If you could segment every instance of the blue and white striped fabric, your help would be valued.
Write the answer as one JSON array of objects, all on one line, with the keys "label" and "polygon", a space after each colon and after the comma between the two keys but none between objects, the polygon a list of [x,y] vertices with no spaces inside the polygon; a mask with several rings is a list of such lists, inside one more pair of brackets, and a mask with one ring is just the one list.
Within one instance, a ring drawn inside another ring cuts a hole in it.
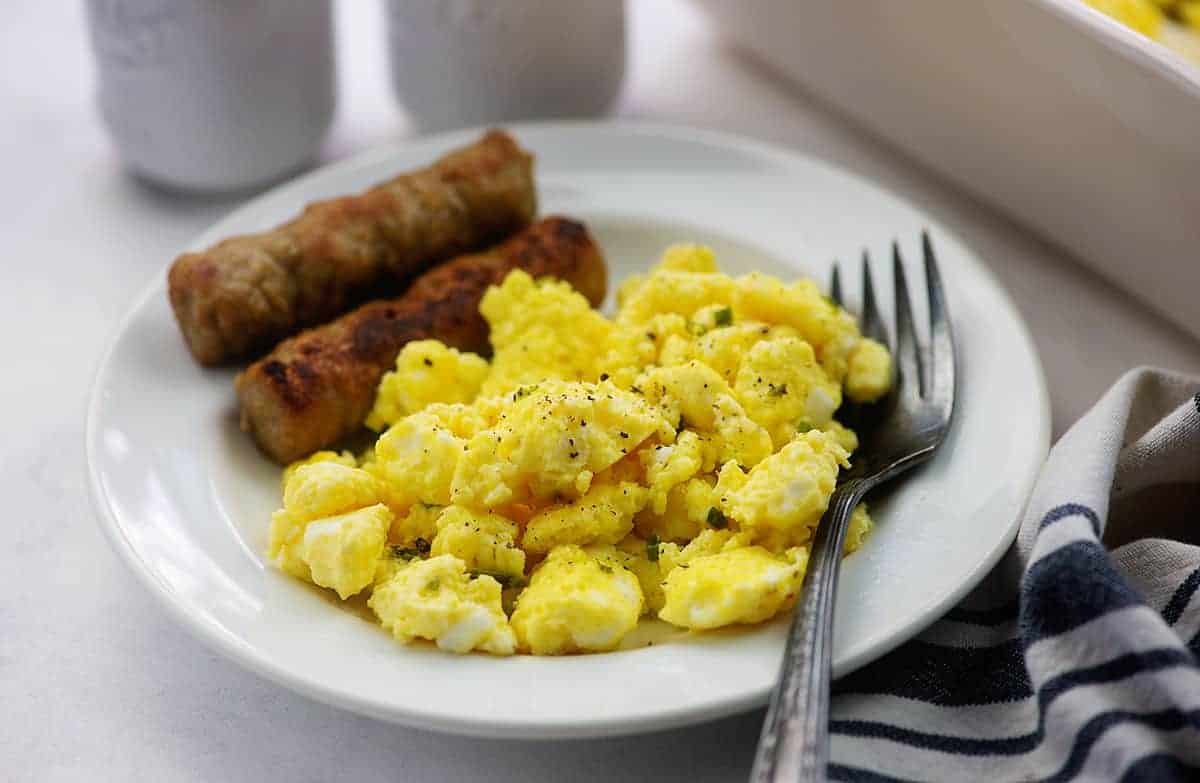
[{"label": "blue and white striped fabric", "polygon": [[915,640],[836,684],[831,720],[831,779],[856,781],[935,780],[953,781],[1200,780],[1200,433],[1200,381],[1158,371],[1138,370],[1128,374],[1055,445],[1031,497],[1015,548],[971,596]]}]

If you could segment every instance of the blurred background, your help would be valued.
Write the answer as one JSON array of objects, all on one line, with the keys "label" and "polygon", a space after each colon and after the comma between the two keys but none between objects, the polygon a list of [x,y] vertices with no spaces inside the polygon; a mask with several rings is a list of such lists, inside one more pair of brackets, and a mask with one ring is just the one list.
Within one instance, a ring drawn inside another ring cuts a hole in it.
[{"label": "blurred background", "polygon": [[[1077,0],[1040,0],[987,4],[791,3],[768,0],[636,0],[582,4],[610,9],[582,28],[565,25],[577,37],[601,30],[599,51],[586,52],[603,89],[591,111],[616,119],[667,122],[732,131],[801,150],[866,176],[932,212],[989,260],[1030,323],[1052,387],[1089,389],[1077,399],[1054,398],[1056,433],[1136,358],[1188,370],[1200,314],[1190,303],[1200,269],[1193,261],[1200,236],[1200,158],[1193,149],[1200,132],[1200,68]],[[219,186],[180,190],[127,174],[140,149],[136,128],[110,133],[102,120],[105,91],[121,106],[121,81],[105,81],[95,62],[154,49],[153,24],[121,25],[144,9],[179,7],[252,8],[258,3],[131,3],[125,0],[66,3],[13,0],[0,33],[0,148],[6,176],[0,191],[0,223],[14,257],[39,259],[37,266],[10,265],[9,296],[17,319],[40,308],[68,306],[93,319],[94,329],[52,322],[39,335],[48,345],[94,357],[117,315],[195,234],[267,184],[225,192]],[[389,5],[381,1],[331,2],[329,107],[317,106],[311,152],[283,169],[303,169],[456,122],[434,110],[408,111],[396,98],[413,87],[393,77],[393,66],[434,73],[422,56],[389,58]],[[492,5],[472,0],[426,0],[393,7],[449,9],[444,20],[410,19],[409,34],[453,34],[455,20]],[[570,56],[575,46],[551,47],[564,23],[554,17],[540,39],[519,34],[506,45],[519,51],[525,39],[548,41],[545,62]],[[489,56],[537,87],[537,73],[497,44]],[[1089,344],[1121,317],[1137,314],[1122,331],[1105,335],[1107,349],[1085,356],[1070,347]],[[30,383],[58,386],[38,372],[39,358],[13,350],[14,371],[29,370]],[[172,159],[198,158],[181,137],[169,135],[155,144]],[[1063,312],[1046,294],[1067,287],[1086,305]],[[191,98],[181,91],[146,110],[174,116]],[[431,80],[447,94],[471,88],[462,72]],[[89,33],[88,8],[108,19],[108,45]],[[49,270],[68,264],[79,285],[66,290]],[[295,59],[319,75],[320,57],[307,52]],[[246,81],[257,60],[250,59],[226,81]],[[320,77],[300,86],[322,95]],[[477,42],[461,50],[485,60]],[[498,102],[523,110],[519,95]],[[1080,262],[1103,276],[1080,275]],[[329,131],[318,132],[324,108]]]},{"label": "blurred background", "polygon": [[[84,400],[100,354],[131,302],[197,233],[281,176],[435,129],[500,119],[507,113],[583,114],[714,128],[774,142],[847,168],[909,199],[972,247],[1011,293],[1038,344],[1051,390],[1056,438],[1124,371],[1138,363],[1200,373],[1200,310],[1194,306],[1200,242],[1200,68],[1077,0],[1015,0],[1005,3],[755,0],[559,1],[596,14],[585,21],[559,22],[550,3],[449,0],[401,3],[341,0],[330,5],[334,23],[325,33],[318,13],[276,47],[246,27],[222,39],[224,79],[213,83],[199,58],[178,74],[190,86],[148,101],[122,77],[120,63],[154,61],[156,51],[201,57],[155,37],[155,11],[188,3],[7,1],[0,37],[0,232],[4,242],[0,351],[6,360],[0,402],[13,418],[0,459],[10,503],[13,567],[0,570],[0,777],[44,780],[127,779],[168,775],[208,780],[309,779],[464,779],[486,768],[497,779],[729,779],[748,771],[761,711],[690,730],[619,741],[566,744],[552,757],[521,743],[471,742],[396,729],[288,694],[206,650],[166,617],[102,542],[88,505],[81,451]],[[231,115],[188,116],[204,89],[278,125],[283,108],[305,120],[264,138],[248,158],[171,174],[164,162],[195,162],[203,142],[228,151],[220,132]],[[476,69],[505,63],[527,79],[551,71],[569,87],[502,94],[470,75]],[[1183,23],[1146,13],[1145,3],[1106,2],[1107,10],[1155,37],[1183,35]],[[534,8],[515,36],[479,8]],[[303,90],[262,107],[252,98],[291,80]],[[140,138],[139,110],[177,130]],[[58,594],[55,613],[35,612],[50,585]],[[457,22],[497,32],[459,40]],[[388,22],[388,8],[409,12],[402,33]],[[588,65],[577,75],[543,63],[563,60]],[[582,104],[569,84],[597,84]],[[276,152],[280,159],[260,173],[248,169]],[[294,151],[270,142],[294,131]],[[403,48],[389,59],[389,40]]]}]

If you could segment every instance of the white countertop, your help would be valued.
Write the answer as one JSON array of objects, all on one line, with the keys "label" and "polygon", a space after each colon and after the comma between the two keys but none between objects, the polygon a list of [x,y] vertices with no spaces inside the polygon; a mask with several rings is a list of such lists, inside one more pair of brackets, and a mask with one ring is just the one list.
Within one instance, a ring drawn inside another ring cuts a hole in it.
[{"label": "white countertop", "polygon": [[[470,740],[412,731],[358,717],[286,692],[210,652],[170,621],[109,550],[92,518],[83,471],[83,419],[86,393],[102,348],[128,304],[194,234],[238,204],[238,199],[198,199],[161,193],[125,176],[92,110],[90,64],[80,4],[15,0],[0,31],[0,235],[3,239],[0,347],[7,368],[0,389],[6,425],[0,444],[0,497],[6,498],[6,545],[0,549],[0,778],[33,781],[120,780],[543,780],[739,780],[745,778],[762,714],[758,712],[688,729],[629,739],[547,744]],[[1200,373],[1200,344],[1152,315],[1039,238],[947,187],[723,45],[690,7],[676,0],[633,2],[631,64],[619,115],[731,130],[791,146],[857,171],[921,205],[976,249],[1008,288],[1029,324],[1046,366],[1057,436],[1126,369],[1143,363]],[[339,3],[341,78],[338,116],[323,157],[333,159],[412,133],[387,86],[383,32],[375,3]]]}]

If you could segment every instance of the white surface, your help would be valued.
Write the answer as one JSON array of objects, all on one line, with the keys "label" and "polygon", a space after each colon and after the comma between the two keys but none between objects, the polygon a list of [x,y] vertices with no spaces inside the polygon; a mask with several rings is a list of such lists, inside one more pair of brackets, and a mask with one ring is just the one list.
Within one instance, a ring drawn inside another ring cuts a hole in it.
[{"label": "white surface", "polygon": [[[528,781],[555,778],[581,783],[631,779],[735,781],[747,776],[762,710],[691,728],[620,740],[571,741],[553,745],[462,739],[397,728],[297,697],[207,650],[165,614],[107,546],[88,506],[83,455],[83,415],[88,383],[123,311],[184,243],[235,205],[234,201],[196,201],[161,195],[124,176],[95,118],[80,4],[21,0],[9,4],[0,34],[0,163],[0,234],[4,248],[0,346],[6,367],[0,391],[7,426],[0,444],[0,497],[5,498],[5,543],[0,558],[0,770],[15,781],[178,780]],[[925,208],[981,255],[1007,287],[1029,323],[1049,379],[1055,432],[1061,432],[1127,368],[1145,362],[1200,373],[1200,346],[1049,246],[855,131],[808,98],[719,46],[688,6],[667,0],[633,2],[630,74],[620,114],[730,129],[800,148],[869,176]],[[341,106],[325,156],[331,159],[406,135],[407,126],[390,97],[379,16],[373,3],[340,3]]]},{"label": "white surface", "polygon": [[[279,506],[279,471],[235,426],[230,372],[198,369],[177,334],[161,279],[131,312],[100,372],[89,407],[88,455],[94,489],[111,540],[151,591],[206,642],[254,671],[323,701],[411,726],[510,738],[607,736],[689,724],[764,704],[776,678],[788,619],[738,633],[657,636],[654,646],[608,654],[558,658],[454,656],[419,646],[402,648],[378,628],[264,563],[270,514]],[[864,243],[886,259],[889,238],[900,237],[914,260],[921,228],[929,229],[944,276],[961,362],[956,423],[934,461],[872,507],[878,525],[865,546],[842,566],[835,623],[834,672],[846,672],[912,636],[946,611],[992,567],[1013,540],[1021,510],[1049,446],[1049,409],[1040,366],[1021,318],[982,263],[929,217],[859,179],[810,159],[733,137],[650,125],[575,125],[511,126],[520,143],[536,153],[541,207],[546,214],[569,214],[588,223],[606,253],[612,285],[647,268],[672,241],[701,241],[713,247],[723,270],[737,276],[757,269],[786,278],[829,279],[829,258],[853,256]],[[478,137],[475,130],[368,152],[267,193],[203,233],[190,245],[199,250],[227,237],[268,228],[315,199],[366,189],[387,172],[410,170]],[[880,264],[877,285],[890,292],[888,264]]]},{"label": "white surface", "polygon": [[[1200,314],[1193,293],[1200,288],[1200,153],[1200,67],[1075,0],[1017,0],[1013,2],[828,3],[817,0],[696,0],[714,13],[729,34],[878,134],[984,200],[1055,237],[1098,270],[1200,337]],[[853,31],[854,45],[846,46],[846,31]]]}]

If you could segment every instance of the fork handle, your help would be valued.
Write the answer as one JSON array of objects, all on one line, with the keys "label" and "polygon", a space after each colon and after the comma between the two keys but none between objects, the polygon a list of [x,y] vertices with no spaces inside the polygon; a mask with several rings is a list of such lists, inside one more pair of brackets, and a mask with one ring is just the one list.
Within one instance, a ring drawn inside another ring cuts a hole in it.
[{"label": "fork handle", "polygon": [[795,610],[778,680],[765,719],[750,779],[752,783],[813,783],[826,780],[826,767],[829,751],[828,723],[835,588],[848,524],[852,511],[871,486],[861,479],[852,479],[837,487],[816,530],[799,602]]}]

